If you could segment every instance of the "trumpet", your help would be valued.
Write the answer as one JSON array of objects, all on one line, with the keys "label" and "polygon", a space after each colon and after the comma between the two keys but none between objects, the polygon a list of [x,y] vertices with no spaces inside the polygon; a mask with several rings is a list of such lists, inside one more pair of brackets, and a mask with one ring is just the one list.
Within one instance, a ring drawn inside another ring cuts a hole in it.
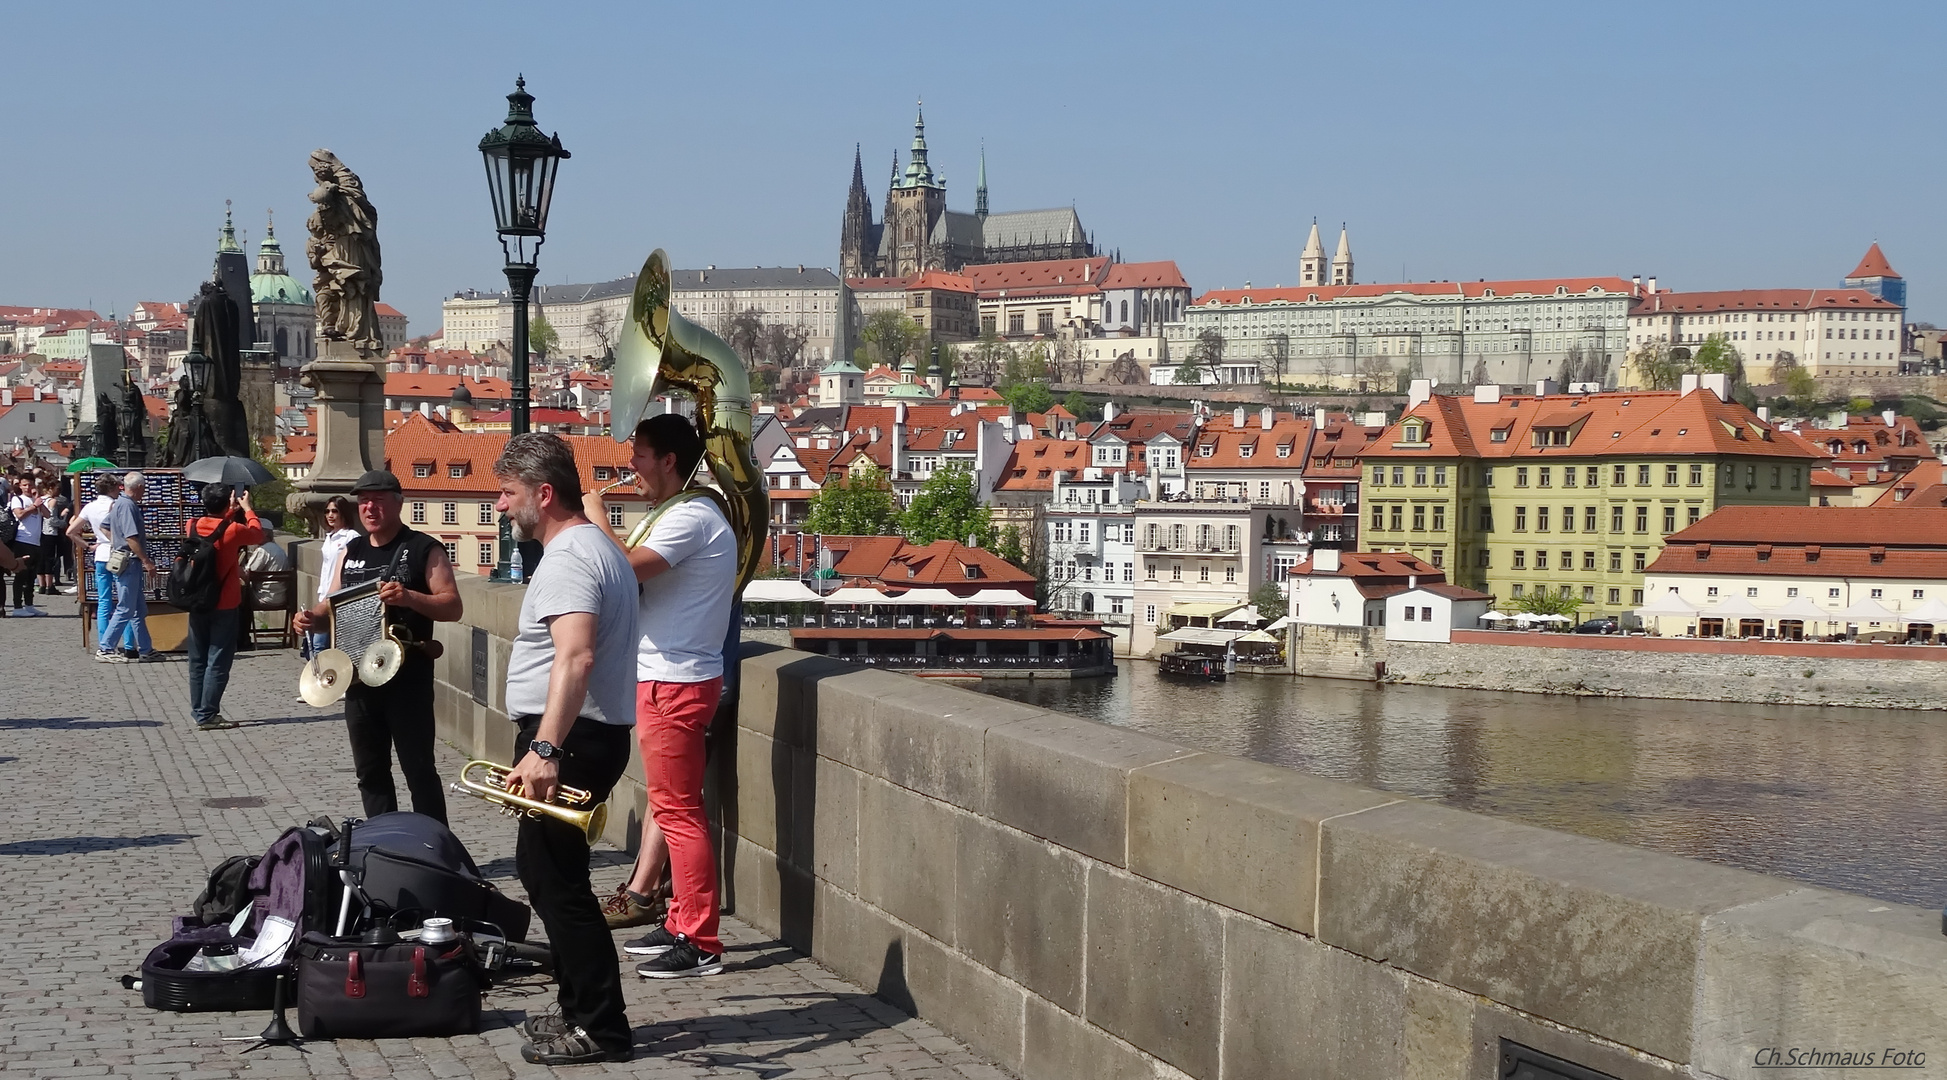
[{"label": "trumpet", "polygon": [[[578,828],[592,845],[602,834],[607,820],[607,802],[592,805],[591,792],[565,785],[557,788],[556,801],[548,802],[527,798],[507,790],[506,781],[512,769],[484,760],[471,760],[462,767],[458,781],[450,785],[451,792],[469,795],[497,805],[509,816],[530,818],[551,817]],[[470,776],[478,768],[485,776],[475,780]]]},{"label": "trumpet", "polygon": [[598,497],[604,496],[620,487],[633,484],[637,478],[631,474],[625,477],[620,478],[601,488],[595,493]]}]

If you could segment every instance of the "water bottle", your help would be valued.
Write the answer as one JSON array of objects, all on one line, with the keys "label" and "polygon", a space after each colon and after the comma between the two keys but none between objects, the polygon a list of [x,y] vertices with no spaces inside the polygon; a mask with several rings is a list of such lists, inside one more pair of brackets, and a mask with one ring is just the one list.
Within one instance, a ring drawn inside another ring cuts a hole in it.
[{"label": "water bottle", "polygon": [[514,583],[523,583],[524,577],[522,554],[517,544],[510,555],[510,580]]}]

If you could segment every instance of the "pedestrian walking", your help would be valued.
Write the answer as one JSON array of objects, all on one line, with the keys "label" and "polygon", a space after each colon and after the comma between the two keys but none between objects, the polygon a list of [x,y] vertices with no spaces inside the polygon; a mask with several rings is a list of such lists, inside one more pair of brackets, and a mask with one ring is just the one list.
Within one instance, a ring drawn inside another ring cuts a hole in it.
[{"label": "pedestrian walking", "polygon": [[47,614],[34,604],[36,576],[41,564],[41,544],[47,508],[36,478],[28,473],[17,480],[6,502],[7,513],[13,518],[15,534],[10,547],[24,565],[14,572],[12,587],[13,617],[37,617]]},{"label": "pedestrian walking", "polygon": [[211,483],[203,491],[204,515],[189,524],[191,535],[208,538],[215,549],[216,599],[215,608],[189,610],[187,645],[192,716],[198,731],[235,726],[220,713],[222,698],[229,679],[241,625],[239,615],[242,597],[239,555],[244,547],[265,542],[266,536],[246,490],[234,495],[229,484]]},{"label": "pedestrian walking", "polygon": [[[115,604],[108,626],[100,635],[101,644],[117,642],[125,632],[132,633],[138,661],[149,662],[163,659],[154,649],[146,623],[146,575],[155,572],[155,565],[144,544],[142,499],[147,483],[141,472],[130,472],[124,477],[122,493],[111,506],[105,518],[109,550],[107,568],[114,581]],[[97,659],[106,662],[128,662],[126,658],[112,648],[98,648]]]},{"label": "pedestrian walking", "polygon": [[[323,517],[324,536],[320,549],[321,569],[315,602],[325,602],[332,584],[332,571],[348,544],[361,535],[356,528],[357,516],[354,504],[344,496],[334,496],[328,500]],[[314,630],[304,635],[308,655],[315,655],[330,646],[330,634],[324,631]]]},{"label": "pedestrian walking", "polygon": [[42,552],[44,563],[42,582],[42,592],[47,595],[61,595],[64,591],[61,582],[73,574],[73,560],[66,532],[72,518],[73,502],[65,492],[61,481],[50,479],[44,486],[49,512],[43,526]]}]

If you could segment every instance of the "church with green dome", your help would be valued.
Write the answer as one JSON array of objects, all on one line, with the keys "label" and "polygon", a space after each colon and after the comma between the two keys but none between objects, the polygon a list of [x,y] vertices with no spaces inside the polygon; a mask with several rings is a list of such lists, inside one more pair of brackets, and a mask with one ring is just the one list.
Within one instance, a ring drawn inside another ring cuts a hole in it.
[{"label": "church with green dome", "polygon": [[[286,366],[299,366],[316,358],[315,334],[316,326],[315,298],[311,289],[288,274],[284,254],[274,232],[274,224],[267,221],[266,236],[259,248],[255,272],[249,277],[257,340],[270,343]],[[234,246],[234,233],[226,219],[226,239]]]}]

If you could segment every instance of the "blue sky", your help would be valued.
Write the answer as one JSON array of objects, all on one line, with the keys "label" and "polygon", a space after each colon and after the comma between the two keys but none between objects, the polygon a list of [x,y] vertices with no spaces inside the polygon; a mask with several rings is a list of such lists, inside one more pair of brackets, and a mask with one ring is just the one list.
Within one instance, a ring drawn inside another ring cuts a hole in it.
[{"label": "blue sky", "polygon": [[[1947,322],[1947,229],[1941,209],[1943,8],[1917,4],[1186,5],[463,4],[9,5],[11,133],[0,174],[0,303],[127,308],[138,300],[182,300],[207,271],[227,197],[254,251],[269,206],[288,252],[300,252],[310,149],[329,146],[362,175],[381,215],[386,300],[409,314],[415,334],[435,329],[442,295],[503,283],[476,140],[501,120],[516,71],[525,72],[541,124],[569,146],[541,264],[543,283],[619,277],[660,245],[681,265],[834,265],[854,142],[862,144],[874,207],[882,203],[892,152],[910,143],[914,98],[924,96],[933,164],[948,174],[950,206],[971,211],[979,145],[985,140],[994,210],[1074,205],[1099,242],[1131,259],[1175,258],[1196,289],[1292,281],[1308,222],[1349,223],[1360,281],[1655,273],[1667,289],[1834,286],[1875,238],[1910,284],[1912,318]],[[328,40],[345,26],[358,44]]]}]

